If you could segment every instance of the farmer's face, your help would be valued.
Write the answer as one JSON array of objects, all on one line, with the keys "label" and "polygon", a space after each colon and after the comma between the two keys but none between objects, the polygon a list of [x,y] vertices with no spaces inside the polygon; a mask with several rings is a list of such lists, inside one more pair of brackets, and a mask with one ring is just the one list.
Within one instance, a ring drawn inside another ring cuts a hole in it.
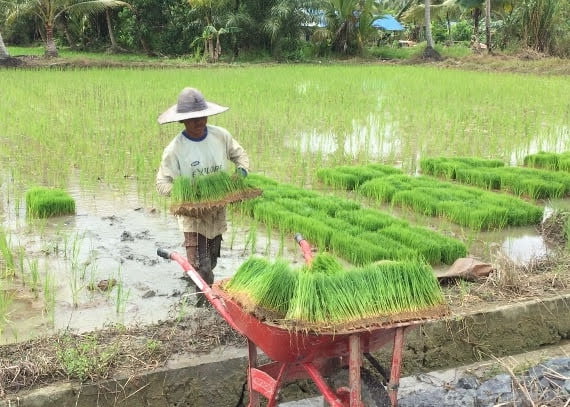
[{"label": "farmer's face", "polygon": [[197,137],[202,137],[204,129],[207,123],[207,117],[202,117],[198,118],[189,119],[182,122],[185,124],[186,131],[189,135]]}]

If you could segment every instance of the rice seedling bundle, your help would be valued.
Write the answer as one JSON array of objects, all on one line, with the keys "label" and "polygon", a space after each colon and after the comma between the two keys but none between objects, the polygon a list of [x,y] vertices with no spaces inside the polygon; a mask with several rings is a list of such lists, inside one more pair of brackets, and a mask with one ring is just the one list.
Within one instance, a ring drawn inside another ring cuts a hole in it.
[{"label": "rice seedling bundle", "polygon": [[66,192],[60,189],[53,189],[42,187],[36,187],[29,189],[26,193],[26,200],[27,214],[32,217],[43,218],[62,215],[75,214],[75,202],[71,196]]},{"label": "rice seedling bundle", "polygon": [[359,327],[442,315],[447,313],[447,308],[439,285],[431,268],[427,265],[418,261],[387,261],[347,270],[329,253],[317,254],[311,264],[294,270],[281,259],[272,264],[259,258],[248,259],[222,288],[240,302],[244,308],[263,318],[270,318],[277,323],[297,329],[322,329]]},{"label": "rice seedling bundle", "polygon": [[176,215],[186,215],[193,216],[198,214],[202,210],[214,207],[223,207],[230,203],[253,198],[261,195],[261,190],[249,186],[245,177],[231,175],[224,171],[220,171],[210,174],[191,178],[183,176],[174,179],[171,195],[172,204],[171,208],[171,212]]},{"label": "rice seedling bundle", "polygon": [[325,168],[317,170],[317,178],[328,185],[330,185],[338,189],[352,190],[356,188],[359,183],[359,180],[357,176],[351,174],[341,173],[329,168]]}]

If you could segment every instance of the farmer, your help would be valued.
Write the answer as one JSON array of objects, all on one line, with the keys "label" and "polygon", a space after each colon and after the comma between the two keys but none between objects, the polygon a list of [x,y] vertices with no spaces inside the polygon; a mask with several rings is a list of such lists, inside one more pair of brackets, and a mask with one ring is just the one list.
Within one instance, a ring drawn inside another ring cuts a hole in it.
[{"label": "farmer", "polygon": [[[224,128],[207,124],[208,117],[228,110],[228,108],[207,101],[199,90],[187,87],[182,90],[178,97],[178,102],[158,117],[159,124],[178,122],[183,124],[184,128],[170,143],[164,150],[160,166],[156,178],[157,191],[162,195],[169,196],[172,189],[174,179],[179,176],[194,177],[226,170],[228,159],[235,163],[237,176],[247,176],[249,169],[249,157],[240,144],[232,138],[231,134]],[[199,216],[177,216],[179,226],[184,235],[184,242],[188,261],[210,286],[214,281],[214,270],[220,253],[222,234],[227,228],[225,207],[216,207],[201,211]],[[204,306],[206,297],[195,287],[198,294],[196,306]]]}]

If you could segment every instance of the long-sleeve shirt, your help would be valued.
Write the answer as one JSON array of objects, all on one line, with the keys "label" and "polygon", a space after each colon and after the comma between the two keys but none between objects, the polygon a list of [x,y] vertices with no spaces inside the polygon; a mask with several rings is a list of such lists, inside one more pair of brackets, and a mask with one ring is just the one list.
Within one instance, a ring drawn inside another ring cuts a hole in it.
[{"label": "long-sleeve shirt", "polygon": [[[160,167],[156,177],[156,189],[162,195],[168,196],[171,191],[174,179],[180,176],[193,177],[226,170],[229,161],[233,162],[237,167],[249,171],[249,159],[247,154],[238,142],[234,140],[228,131],[222,127],[207,125],[205,136],[199,139],[190,139],[182,132],[177,135],[164,150]],[[201,212],[200,217],[182,216],[177,216],[180,229],[184,232],[196,232],[205,236],[210,239],[225,232],[227,228],[225,208],[216,208]]]}]

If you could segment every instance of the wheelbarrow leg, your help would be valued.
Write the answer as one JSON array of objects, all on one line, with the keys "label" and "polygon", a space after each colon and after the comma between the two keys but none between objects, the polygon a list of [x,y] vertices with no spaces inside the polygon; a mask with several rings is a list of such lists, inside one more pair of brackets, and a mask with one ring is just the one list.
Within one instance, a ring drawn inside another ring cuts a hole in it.
[{"label": "wheelbarrow leg", "polygon": [[350,399],[350,407],[362,407],[361,394],[361,377],[360,370],[362,363],[362,358],[360,336],[355,334],[349,337],[349,377]]},{"label": "wheelbarrow leg", "polygon": [[398,402],[397,397],[398,390],[401,371],[402,358],[404,341],[404,335],[405,327],[398,327],[395,332],[394,339],[393,347],[392,362],[390,372],[390,379],[387,387],[391,403],[393,407],[397,407]]},{"label": "wheelbarrow leg", "polygon": [[257,368],[257,350],[256,346],[252,341],[248,339],[248,385],[249,399],[249,403],[248,407],[259,407],[260,403],[259,399],[259,395],[253,388],[253,379],[252,375],[253,369]]}]

